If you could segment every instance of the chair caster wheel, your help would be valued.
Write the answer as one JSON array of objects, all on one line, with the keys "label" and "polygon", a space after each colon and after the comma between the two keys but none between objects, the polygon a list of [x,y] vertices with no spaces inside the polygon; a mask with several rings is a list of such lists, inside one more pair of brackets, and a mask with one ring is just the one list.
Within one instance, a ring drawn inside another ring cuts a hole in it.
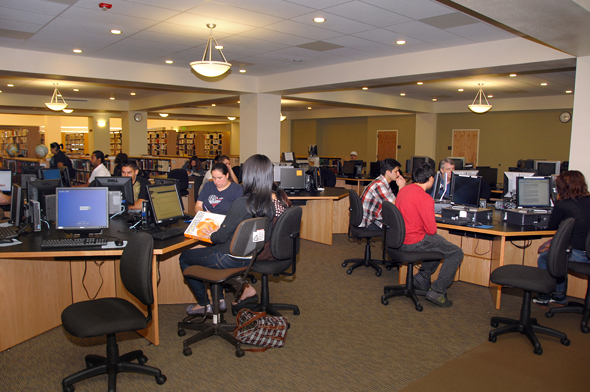
[{"label": "chair caster wheel", "polygon": [[490,336],[488,340],[493,343],[496,343],[497,339],[497,337],[495,336]]},{"label": "chair caster wheel", "polygon": [[391,266],[387,266],[386,268],[389,272],[392,268]]},{"label": "chair caster wheel", "polygon": [[381,299],[381,303],[384,305],[388,305],[389,303],[389,301],[383,297]]},{"label": "chair caster wheel", "polygon": [[570,344],[570,340],[566,338],[565,339],[561,339],[561,343],[565,346],[569,346]]},{"label": "chair caster wheel", "polygon": [[244,356],[245,354],[244,350],[240,349],[237,349],[235,352],[236,357],[238,357],[239,358]]},{"label": "chair caster wheel", "polygon": [[343,266],[341,267],[346,267],[347,265],[346,261],[345,263],[344,261],[341,265]]},{"label": "chair caster wheel", "polygon": [[164,384],[167,380],[167,378],[166,376],[162,374],[162,375],[154,377],[156,378],[156,381],[159,386],[160,385]]},{"label": "chair caster wheel", "polygon": [[582,326],[581,329],[582,332],[586,334],[590,332],[590,328],[587,326]]},{"label": "chair caster wheel", "polygon": [[300,315],[300,311],[301,310],[297,309],[293,311],[293,314],[296,315]]},{"label": "chair caster wheel", "polygon": [[534,353],[538,355],[542,355],[543,351],[543,350],[540,346],[538,349],[534,349]]},{"label": "chair caster wheel", "polygon": [[551,312],[549,311],[545,313],[546,318],[551,318],[555,315]]},{"label": "chair caster wheel", "polygon": [[424,311],[423,310],[423,306],[420,304],[416,306],[416,310],[420,312]]},{"label": "chair caster wheel", "polygon": [[186,335],[186,331],[183,329],[178,329],[177,333],[179,337],[182,337]]},{"label": "chair caster wheel", "polygon": [[86,368],[89,369],[93,367],[94,365],[94,363],[87,361],[86,364]]},{"label": "chair caster wheel", "polygon": [[148,360],[147,356],[143,355],[142,356],[138,358],[138,362],[140,365],[144,365]]},{"label": "chair caster wheel", "polygon": [[183,349],[183,352],[184,356],[188,356],[192,355],[192,349],[190,348],[187,348]]},{"label": "chair caster wheel", "polygon": [[347,269],[347,274],[350,275],[351,275],[353,271],[354,270],[350,269],[348,271]]},{"label": "chair caster wheel", "polygon": [[499,323],[495,321],[492,321],[491,323],[491,327],[496,328],[499,326]]},{"label": "chair caster wheel", "polygon": [[378,271],[374,274],[378,277],[381,276],[382,272],[381,270]]},{"label": "chair caster wheel", "polygon": [[72,385],[67,385],[69,386],[64,386],[63,388],[63,392],[73,392],[75,391],[75,387]]}]

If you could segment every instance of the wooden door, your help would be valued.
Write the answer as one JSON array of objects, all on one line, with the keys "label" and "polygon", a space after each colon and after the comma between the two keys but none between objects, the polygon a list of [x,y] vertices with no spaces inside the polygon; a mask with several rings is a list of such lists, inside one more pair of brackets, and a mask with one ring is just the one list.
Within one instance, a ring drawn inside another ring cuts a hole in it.
[{"label": "wooden door", "polygon": [[452,151],[452,157],[465,157],[467,163],[473,163],[474,167],[476,167],[478,162],[479,142],[479,130],[453,130]]},{"label": "wooden door", "polygon": [[386,158],[390,158],[397,159],[397,130],[377,130],[377,160],[382,160]]}]

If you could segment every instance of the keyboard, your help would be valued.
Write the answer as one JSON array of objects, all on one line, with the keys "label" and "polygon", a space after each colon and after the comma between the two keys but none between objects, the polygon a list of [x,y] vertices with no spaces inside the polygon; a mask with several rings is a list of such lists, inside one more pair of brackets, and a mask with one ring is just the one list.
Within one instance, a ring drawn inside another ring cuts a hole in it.
[{"label": "keyboard", "polygon": [[0,227],[0,239],[10,239],[17,238],[18,234],[18,230],[14,227],[13,226],[9,226],[7,227]]},{"label": "keyboard", "polygon": [[155,233],[150,233],[154,240],[158,240],[162,241],[165,240],[182,235],[183,235],[186,229],[187,228],[174,227],[167,230],[154,232]]},{"label": "keyboard", "polygon": [[434,220],[438,223],[443,223],[452,225],[463,226],[467,226],[471,224],[471,222],[467,220],[461,220],[446,218],[436,216]]},{"label": "keyboard", "polygon": [[56,248],[74,248],[87,247],[102,246],[107,244],[107,238],[91,237],[88,238],[78,238],[56,239],[51,239],[43,240],[41,244],[41,249]]}]

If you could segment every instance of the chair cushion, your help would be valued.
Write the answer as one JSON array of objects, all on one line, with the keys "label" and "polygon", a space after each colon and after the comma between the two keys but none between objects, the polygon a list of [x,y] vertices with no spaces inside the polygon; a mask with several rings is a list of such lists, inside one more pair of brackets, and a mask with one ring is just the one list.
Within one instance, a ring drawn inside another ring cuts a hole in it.
[{"label": "chair cushion", "polygon": [[570,262],[569,261],[568,268],[571,270],[577,273],[585,275],[590,276],[590,263]]},{"label": "chair cushion", "polygon": [[184,277],[191,278],[213,283],[219,283],[227,280],[230,278],[240,274],[244,272],[248,267],[233,268],[223,269],[217,269],[209,268],[201,266],[190,266],[183,271]]},{"label": "chair cushion", "polygon": [[358,238],[364,238],[379,237],[383,234],[382,230],[379,230],[363,228],[352,226],[350,228],[350,234],[355,237]]},{"label": "chair cushion", "polygon": [[387,248],[387,254],[391,257],[393,261],[404,263],[411,263],[421,261],[431,261],[440,260],[444,259],[444,254],[437,252],[406,251],[402,251],[395,249],[391,248]]},{"label": "chair cushion", "polygon": [[546,269],[529,266],[517,265],[506,265],[498,268],[491,273],[490,279],[493,283],[501,285],[509,286],[527,291],[533,292],[550,293],[555,291],[556,282]]},{"label": "chair cushion", "polygon": [[72,335],[81,338],[93,337],[128,331],[140,330],[147,327],[146,316],[134,305],[126,300],[119,298],[104,298],[93,300],[75,303],[69,306],[63,311],[61,316],[63,325],[66,331]]},{"label": "chair cushion", "polygon": [[271,275],[280,273],[289,269],[292,263],[292,259],[280,260],[263,260],[257,259],[254,264],[252,268],[253,271],[258,273],[263,274]]}]

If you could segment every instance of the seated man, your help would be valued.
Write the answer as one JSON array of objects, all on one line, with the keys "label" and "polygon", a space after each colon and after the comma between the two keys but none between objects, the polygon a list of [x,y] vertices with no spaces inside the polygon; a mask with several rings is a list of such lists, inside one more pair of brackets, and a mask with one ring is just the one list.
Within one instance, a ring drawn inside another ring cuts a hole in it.
[{"label": "seated man", "polygon": [[463,259],[463,253],[462,249],[446,240],[441,236],[436,234],[437,230],[434,213],[434,200],[425,191],[433,185],[435,172],[433,167],[427,163],[422,163],[413,168],[412,178],[413,183],[402,188],[398,194],[396,204],[403,217],[406,229],[404,244],[399,248],[403,251],[417,251],[440,252],[444,254],[444,261],[436,281],[430,284],[431,276],[437,269],[439,261],[422,262],[419,272],[414,277],[414,284],[417,289],[427,291],[426,299],[442,307],[451,307],[452,303],[447,297],[447,289],[453,281],[455,274]]},{"label": "seated man", "polygon": [[360,227],[380,230],[382,227],[382,217],[381,213],[382,207],[382,202],[386,200],[395,203],[396,198],[391,189],[389,183],[394,181],[401,190],[405,184],[405,180],[400,173],[400,169],[401,165],[398,161],[391,158],[387,158],[380,162],[380,176],[368,185],[363,193],[361,198],[363,210],[363,216]]},{"label": "seated man", "polygon": [[129,205],[128,208],[132,210],[142,210],[142,201],[146,201],[149,199],[147,185],[151,184],[148,180],[141,176],[139,176],[139,168],[136,161],[132,159],[126,160],[121,163],[121,173],[123,177],[131,177],[133,186],[133,194],[135,203],[133,205]]},{"label": "seated man", "polygon": [[443,198],[448,199],[450,198],[452,174],[455,169],[455,163],[451,158],[446,158],[441,160],[439,164],[439,173],[437,174],[442,179],[438,183],[440,184],[439,189],[435,190],[435,192],[432,192],[434,199],[439,200]]},{"label": "seated man", "polygon": [[81,187],[88,187],[93,182],[96,177],[110,177],[111,175],[109,171],[104,164],[105,156],[103,152],[99,150],[95,150],[91,155],[90,162],[94,169],[93,170],[90,177],[89,176],[88,182],[77,186]]}]

